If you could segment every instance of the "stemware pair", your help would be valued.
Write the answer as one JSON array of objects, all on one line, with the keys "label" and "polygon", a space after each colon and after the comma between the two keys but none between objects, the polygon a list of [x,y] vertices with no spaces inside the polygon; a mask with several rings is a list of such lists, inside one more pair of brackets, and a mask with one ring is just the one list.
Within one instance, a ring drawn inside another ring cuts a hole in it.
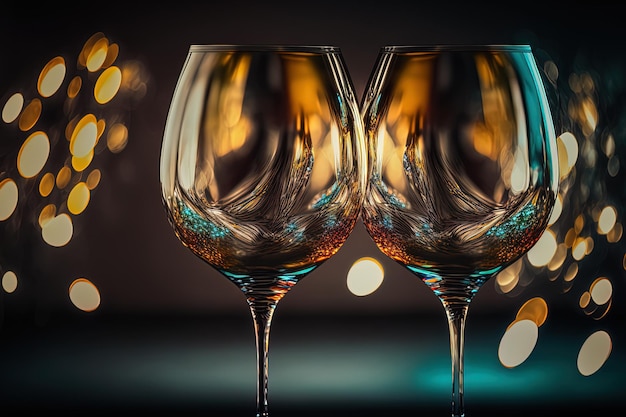
[{"label": "stemware pair", "polygon": [[295,284],[336,253],[345,242],[360,217],[377,246],[386,255],[408,268],[433,290],[444,306],[449,326],[452,363],[452,416],[464,416],[463,393],[464,322],[470,302],[482,284],[531,248],[547,226],[558,188],[555,133],[539,70],[529,45],[429,46],[389,46],[381,49],[359,106],[340,48],[329,46],[193,45],[189,51],[172,99],[162,145],[160,175],[163,200],[169,220],[182,243],[242,290],[253,317],[257,351],[257,417],[268,416],[268,354],[270,326],[276,305]]}]

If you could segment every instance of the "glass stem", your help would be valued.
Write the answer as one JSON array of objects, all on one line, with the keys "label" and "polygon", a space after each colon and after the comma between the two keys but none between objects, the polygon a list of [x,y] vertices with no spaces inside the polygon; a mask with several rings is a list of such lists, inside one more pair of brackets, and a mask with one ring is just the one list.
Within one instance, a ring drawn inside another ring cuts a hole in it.
[{"label": "glass stem", "polygon": [[276,307],[276,303],[255,299],[249,299],[248,301],[254,322],[254,326],[257,355],[257,390],[256,417],[268,417],[268,356],[270,328],[273,315]]},{"label": "glass stem", "polygon": [[464,417],[464,342],[465,322],[469,304],[465,302],[457,302],[455,303],[444,303],[444,306],[448,321],[450,341],[452,372],[452,417]]}]

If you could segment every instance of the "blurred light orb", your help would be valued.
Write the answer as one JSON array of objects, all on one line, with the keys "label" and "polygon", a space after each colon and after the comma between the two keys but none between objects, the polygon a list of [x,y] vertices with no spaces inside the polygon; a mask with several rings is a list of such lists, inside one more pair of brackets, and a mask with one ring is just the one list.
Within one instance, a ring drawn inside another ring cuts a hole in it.
[{"label": "blurred light orb", "polygon": [[73,233],[73,224],[69,214],[63,213],[45,222],[42,228],[42,237],[45,242],[51,246],[56,247],[61,247],[67,244],[71,240]]},{"label": "blurred light orb", "polygon": [[42,197],[46,197],[51,194],[55,184],[55,177],[52,173],[48,172],[42,176],[39,185],[39,192]]},{"label": "blurred light orb", "polygon": [[496,277],[496,284],[500,290],[504,293],[508,293],[514,289],[518,285],[520,273],[522,272],[522,262],[518,260],[500,272]]},{"label": "blurred light orb", "polygon": [[97,142],[98,136],[97,120],[93,114],[87,114],[78,122],[73,131],[70,140],[70,151],[73,156],[80,158],[86,156],[95,146]]},{"label": "blurred light orb", "polygon": [[67,96],[72,99],[76,97],[80,91],[82,86],[82,79],[80,76],[76,75],[70,82],[67,88]]},{"label": "blurred light orb", "polygon": [[584,238],[579,237],[575,241],[573,246],[572,247],[572,257],[577,261],[578,261],[582,260],[587,253],[587,240]]},{"label": "blurred light orb", "polygon": [[60,189],[64,189],[69,183],[71,179],[72,174],[71,170],[68,166],[64,166],[59,169],[59,171],[56,177],[56,186]]},{"label": "blurred light orb", "polygon": [[17,288],[18,282],[17,275],[12,271],[8,271],[3,274],[2,279],[2,286],[5,292],[9,293],[13,293]]},{"label": "blurred light orb", "polygon": [[91,190],[95,189],[98,185],[100,181],[101,177],[101,171],[97,169],[92,170],[87,177],[86,183],[88,188]]},{"label": "blurred light orb", "polygon": [[590,292],[592,300],[598,305],[602,305],[607,303],[611,299],[613,291],[611,281],[608,279],[603,277],[597,279],[591,284],[589,292]]},{"label": "blurred light orb", "polygon": [[83,212],[88,205],[90,200],[90,190],[85,182],[79,182],[71,190],[67,199],[67,205],[68,209],[72,214],[77,215]]},{"label": "blurred light orb", "polygon": [[24,102],[24,96],[20,93],[14,93],[7,101],[4,106],[2,112],[2,120],[6,123],[11,123],[16,120],[23,108]]},{"label": "blurred light orb", "polygon": [[578,160],[579,149],[576,137],[570,132],[565,132],[557,138],[557,152],[559,157],[560,177],[563,178],[567,176]]},{"label": "blurred light orb", "polygon": [[518,366],[528,358],[534,349],[538,338],[538,327],[534,320],[526,319],[522,319],[515,322],[508,327],[500,342],[498,350],[498,356],[502,365],[508,368],[512,368]]},{"label": "blurred light orb", "polygon": [[50,152],[50,144],[48,136],[42,131],[38,131],[31,134],[23,143],[19,151],[17,159],[17,165],[19,173],[25,178],[31,178],[37,175],[43,168],[48,159]]},{"label": "blurred light orb", "polygon": [[46,223],[50,220],[56,216],[56,206],[53,204],[48,204],[41,210],[38,219],[38,224],[43,228]]},{"label": "blurred light orb", "polygon": [[590,376],[599,370],[604,364],[610,355],[612,348],[612,341],[610,336],[606,331],[600,330],[590,335],[585,341],[581,347],[577,359],[577,367],[579,372],[584,376]]},{"label": "blurred light orb", "polygon": [[26,106],[21,113],[18,123],[19,129],[25,132],[29,130],[36,124],[39,119],[41,115],[42,109],[42,104],[40,99],[34,97]]},{"label": "blurred light orb", "polygon": [[119,90],[122,82],[122,73],[119,67],[113,66],[106,69],[98,78],[94,87],[94,99],[100,104],[104,104],[113,99]]},{"label": "blurred light orb", "polygon": [[94,155],[94,151],[93,149],[85,155],[81,157],[72,156],[71,164],[75,171],[80,172],[84,171],[91,163],[93,159]]},{"label": "blurred light orb", "polygon": [[128,130],[125,125],[120,123],[115,123],[109,130],[107,137],[107,146],[109,150],[113,153],[118,153],[122,151],[126,146],[128,141]]},{"label": "blurred light orb", "polygon": [[14,180],[10,178],[6,178],[0,181],[0,221],[3,221],[9,218],[14,212],[17,206],[19,193],[18,192],[18,188]]},{"label": "blurred light orb", "polygon": [[56,93],[64,81],[66,70],[65,60],[61,56],[57,56],[48,62],[41,72],[38,79],[37,88],[41,96],[45,98],[49,97]]},{"label": "blurred light orb", "polygon": [[109,43],[107,37],[102,37],[96,41],[91,48],[87,57],[86,64],[86,68],[91,72],[95,72],[99,70],[103,65],[106,59],[107,55],[108,47]]},{"label": "blurred light orb", "polygon": [[552,230],[546,229],[535,245],[528,251],[527,256],[529,262],[536,267],[540,267],[548,265],[555,254],[558,246],[555,234]]},{"label": "blurred light orb", "polygon": [[530,299],[523,304],[518,311],[516,318],[516,321],[520,321],[526,319],[531,320],[539,327],[544,324],[548,314],[548,306],[545,300],[541,297],[535,297]]},{"label": "blurred light orb", "polygon": [[99,306],[101,301],[100,294],[96,286],[88,280],[84,278],[78,278],[72,282],[69,288],[69,296],[72,303],[79,309],[83,311],[90,312],[96,310]]},{"label": "blurred light orb", "polygon": [[606,206],[601,212],[598,219],[598,232],[601,234],[605,234],[609,233],[616,223],[617,217],[617,213],[614,207],[610,206]]},{"label": "blurred light orb", "polygon": [[350,292],[358,296],[365,296],[370,294],[377,290],[383,282],[384,272],[382,265],[375,259],[370,257],[363,257],[354,262],[347,275],[347,286]]}]

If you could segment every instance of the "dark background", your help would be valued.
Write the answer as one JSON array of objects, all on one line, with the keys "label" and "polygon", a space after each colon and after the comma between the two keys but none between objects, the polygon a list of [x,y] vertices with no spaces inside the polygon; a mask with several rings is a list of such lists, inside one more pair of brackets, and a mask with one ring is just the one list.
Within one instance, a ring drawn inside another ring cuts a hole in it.
[{"label": "dark background", "polygon": [[[106,109],[120,114],[129,130],[129,145],[118,155],[104,152],[93,161],[103,174],[86,211],[75,219],[73,240],[65,247],[53,249],[42,242],[36,220],[41,202],[26,191],[17,214],[1,225],[0,275],[7,270],[19,271],[18,291],[0,294],[0,370],[0,407],[73,410],[125,409],[193,411],[252,414],[254,397],[254,352],[252,326],[241,292],[177,242],[161,206],[158,177],[160,144],[170,99],[190,44],[215,43],[333,44],[340,47],[359,98],[381,47],[388,44],[525,43],[532,45],[540,65],[551,60],[559,69],[558,85],[548,86],[559,133],[576,128],[567,110],[573,93],[567,78],[572,74],[590,73],[597,81],[595,96],[600,114],[598,132],[613,131],[618,155],[625,156],[624,101],[626,65],[622,8],[606,2],[549,6],[544,2],[505,3],[373,1],[257,2],[246,0],[228,2],[173,2],[160,5],[116,1],[2,5],[0,12],[0,105],[17,90],[32,98],[39,71],[53,56],[63,55],[68,63],[68,76],[80,72],[74,63],[85,41],[98,31],[120,47],[119,60],[140,62],[147,88],[144,95],[113,101]],[[337,412],[433,411],[437,416],[448,412],[449,355],[445,317],[441,305],[425,286],[401,267],[384,258],[359,224],[340,252],[297,285],[278,306],[272,333],[270,402],[278,413]],[[545,271],[535,271],[528,285],[511,294],[503,294],[489,281],[474,299],[468,319],[466,389],[469,415],[567,409],[609,411],[618,400],[624,372],[624,244],[605,245],[598,238],[594,252],[583,261],[576,285],[566,290],[562,280],[549,280]],[[498,341],[522,304],[539,295],[549,304],[549,320],[540,329],[540,343],[528,363],[508,371],[497,362]],[[586,167],[589,188],[601,181],[605,190],[588,198],[572,193],[563,210],[571,216],[588,210],[597,194],[616,205],[620,222],[624,199],[623,174],[611,179],[605,174],[605,161]],[[576,372],[576,353],[587,335],[600,328],[610,332],[614,347],[606,365],[596,374],[585,378]],[[368,297],[356,297],[346,289],[345,276],[354,261],[363,256],[377,257],[385,267],[386,279],[379,290]],[[610,312],[603,316],[584,313],[577,303],[581,294],[595,277],[611,276],[614,290]],[[97,285],[102,301],[98,310],[87,314],[73,306],[67,294],[69,283],[84,276]],[[0,180],[11,173],[14,154],[26,134],[2,123],[0,134]],[[63,127],[52,115],[42,122]]]}]

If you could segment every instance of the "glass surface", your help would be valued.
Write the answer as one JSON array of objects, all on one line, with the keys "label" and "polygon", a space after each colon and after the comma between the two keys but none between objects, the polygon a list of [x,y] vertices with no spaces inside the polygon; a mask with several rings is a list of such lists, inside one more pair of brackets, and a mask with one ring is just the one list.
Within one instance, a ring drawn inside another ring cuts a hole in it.
[{"label": "glass surface", "polygon": [[452,416],[463,416],[463,363],[465,318],[472,298],[486,281],[527,252],[538,240],[547,226],[557,194],[558,176],[556,141],[552,118],[541,78],[530,47],[525,45],[442,45],[438,46],[388,46],[381,49],[366,89],[361,105],[369,156],[369,179],[362,217],[367,230],[381,251],[413,272],[433,291],[443,304],[449,325],[452,368]]},{"label": "glass surface", "polygon": [[190,49],[172,99],[162,145],[160,172],[163,202],[170,222],[179,240],[195,254],[220,272],[244,293],[254,321],[257,347],[257,416],[268,416],[267,365],[270,325],[276,304],[296,283],[337,252],[353,229],[358,218],[367,179],[365,173],[366,150],[358,105],[340,50],[331,46],[233,45],[192,45]]}]

